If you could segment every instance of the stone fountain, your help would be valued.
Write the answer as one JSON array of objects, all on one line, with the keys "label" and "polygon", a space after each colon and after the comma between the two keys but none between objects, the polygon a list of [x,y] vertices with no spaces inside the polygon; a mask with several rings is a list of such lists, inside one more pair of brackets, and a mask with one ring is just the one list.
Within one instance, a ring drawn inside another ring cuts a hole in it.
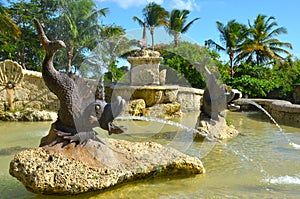
[{"label": "stone fountain", "polygon": [[[106,90],[110,91],[112,97],[118,96],[122,96],[125,100],[130,101],[130,106],[137,106],[143,109],[135,114],[129,114],[136,116],[152,116],[167,119],[180,117],[182,110],[180,104],[184,97],[184,91],[188,91],[175,85],[165,85],[166,79],[166,70],[160,70],[160,63],[163,59],[157,51],[142,49],[135,52],[127,58],[128,61],[131,65],[131,69],[128,75],[128,81],[126,85],[114,85]],[[199,95],[198,99],[200,100],[200,94],[194,92],[194,95]],[[197,110],[197,105],[191,109]],[[189,93],[192,94],[193,90]]]},{"label": "stone fountain", "polygon": [[[100,91],[88,86],[83,79],[58,72],[53,65],[53,58],[56,51],[66,46],[63,41],[52,41],[47,38],[39,22],[35,19],[35,24],[39,38],[46,52],[42,67],[42,73],[46,86],[58,97],[60,104],[57,120],[52,124],[48,135],[42,138],[38,148],[29,149],[16,154],[10,165],[10,174],[20,180],[28,190],[38,193],[68,195],[106,189],[113,186],[134,180],[156,176],[186,175],[203,174],[205,170],[200,160],[196,157],[189,156],[172,148],[163,146],[153,142],[132,142],[108,138],[99,139],[93,128],[100,127],[107,131],[109,135],[114,134],[126,133],[126,127],[116,125],[112,122],[125,110],[125,101],[136,100],[144,100],[148,112],[165,112],[170,115],[179,114],[183,106],[187,111],[200,110],[201,97],[194,97],[200,93],[179,86],[165,85],[166,79],[166,70],[160,71],[159,64],[163,59],[158,52],[143,48],[128,57],[131,67],[129,78],[129,85],[115,85],[111,92],[112,103],[106,103],[104,99],[98,99]],[[208,87],[204,92],[202,110],[203,114],[199,115],[200,130],[209,134],[214,129],[219,130],[228,127],[225,132],[211,135],[218,139],[224,139],[221,135],[225,134],[230,136],[231,128],[227,126],[225,119],[221,113],[226,107],[225,93],[215,79],[207,69],[204,61],[201,65],[206,74]],[[186,104],[194,104],[190,110]],[[152,116],[162,117],[152,113]]]}]

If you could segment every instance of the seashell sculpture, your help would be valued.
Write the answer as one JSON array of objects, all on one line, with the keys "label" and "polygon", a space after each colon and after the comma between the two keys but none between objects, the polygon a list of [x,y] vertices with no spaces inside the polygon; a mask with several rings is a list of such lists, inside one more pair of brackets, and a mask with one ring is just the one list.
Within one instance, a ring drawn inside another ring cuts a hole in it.
[{"label": "seashell sculpture", "polygon": [[6,89],[7,95],[8,110],[13,110],[14,108],[14,87],[22,81],[24,75],[23,72],[22,65],[21,67],[18,63],[11,60],[7,60],[0,62],[0,86],[2,86],[4,87],[1,91],[5,89]]}]

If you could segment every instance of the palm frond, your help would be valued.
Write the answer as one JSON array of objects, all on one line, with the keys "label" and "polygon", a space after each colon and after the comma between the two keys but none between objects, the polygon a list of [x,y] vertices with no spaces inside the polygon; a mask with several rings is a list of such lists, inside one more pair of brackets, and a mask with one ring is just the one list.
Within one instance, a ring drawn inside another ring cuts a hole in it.
[{"label": "palm frond", "polygon": [[140,26],[144,27],[142,26],[144,26],[144,22],[140,19],[138,17],[135,16],[134,15],[133,20],[138,22]]},{"label": "palm frond", "polygon": [[69,25],[70,29],[72,33],[72,36],[75,38],[77,38],[78,34],[77,26],[76,25],[69,15],[65,13],[62,14],[62,15],[66,20]]},{"label": "palm frond", "polygon": [[192,24],[196,21],[200,19],[198,16],[197,18],[196,18],[191,21],[186,25],[182,28],[181,33],[183,33],[187,32],[187,31]]}]

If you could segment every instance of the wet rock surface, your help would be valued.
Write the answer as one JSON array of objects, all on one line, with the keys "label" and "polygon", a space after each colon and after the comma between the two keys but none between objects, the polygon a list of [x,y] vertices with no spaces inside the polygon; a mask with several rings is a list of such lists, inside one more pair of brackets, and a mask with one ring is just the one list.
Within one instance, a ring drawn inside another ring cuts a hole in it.
[{"label": "wet rock surface", "polygon": [[[48,144],[38,148],[25,150],[15,155],[14,159],[10,162],[10,174],[22,182],[27,189],[36,193],[65,195],[82,193],[90,191],[102,190],[110,187],[130,181],[152,177],[163,176],[170,176],[184,174],[185,177],[192,175],[204,173],[205,170],[201,162],[198,158],[189,156],[171,148],[152,142],[132,142],[121,140],[102,138],[100,142],[89,140],[85,146],[72,143],[65,146],[61,143],[55,144]],[[44,140],[44,144],[51,142],[54,138],[48,139]]]}]

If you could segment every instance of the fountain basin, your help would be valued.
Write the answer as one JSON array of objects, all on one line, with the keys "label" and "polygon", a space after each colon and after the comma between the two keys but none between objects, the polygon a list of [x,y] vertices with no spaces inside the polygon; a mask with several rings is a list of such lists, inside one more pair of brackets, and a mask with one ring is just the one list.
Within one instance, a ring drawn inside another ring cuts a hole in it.
[{"label": "fountain basin", "polygon": [[147,107],[148,107],[152,106],[156,104],[169,103],[175,102],[177,97],[178,91],[179,86],[158,86],[152,85],[154,86],[115,86],[111,88],[112,90],[112,97],[119,96],[121,96],[127,101],[135,99],[144,99],[145,102]]},{"label": "fountain basin", "polygon": [[200,104],[203,94],[204,90],[192,88],[173,85],[156,86],[156,85],[139,86],[118,85],[109,87],[106,88],[106,93],[108,96],[108,98],[115,97],[119,95],[127,101],[137,99],[143,99],[145,102],[147,107],[150,107],[156,104],[162,104],[178,102],[180,104],[182,113],[183,112],[196,111],[200,110]]},{"label": "fountain basin", "polygon": [[[207,150],[211,143],[207,141],[203,143],[199,141],[192,143],[188,149],[187,154],[191,154],[195,151],[199,153],[206,170],[204,175],[197,175],[186,178],[153,178],[131,182],[123,186],[116,186],[116,188],[94,193],[81,194],[73,197],[80,199],[93,198],[137,198],[137,196],[147,199],[160,198],[164,196],[171,198],[224,198],[224,194],[230,198],[242,198],[246,196],[250,198],[298,198],[300,193],[299,186],[299,176],[300,166],[299,151],[292,148],[274,125],[261,112],[234,112],[228,111],[227,116],[233,120],[234,124],[239,130],[241,135],[227,142],[228,148],[218,142],[217,141],[208,154]],[[21,182],[18,181],[8,173],[9,163],[13,159],[15,154],[26,148],[33,148],[39,143],[40,137],[48,133],[50,124],[49,122],[39,122],[35,123],[21,122],[16,123],[0,121],[0,131],[3,135],[0,144],[0,152],[13,147],[17,148],[8,155],[0,154],[0,186],[1,198],[5,199],[14,198],[55,198],[55,196],[45,196],[33,193],[26,190]],[[151,125],[151,131],[144,130],[140,131],[139,128],[150,124],[142,121],[132,121],[131,125],[127,125],[130,131],[130,137],[126,134],[115,135],[111,136],[118,139],[125,139],[132,142],[140,141],[143,142],[148,141],[160,143],[165,146],[170,143],[169,136],[170,132],[176,135],[177,128],[167,125],[162,128],[161,124],[152,122]],[[194,127],[200,112],[190,112],[184,114],[181,120],[181,124],[191,127]],[[283,126],[284,130],[295,143],[300,143],[300,129],[292,126]],[[280,179],[283,177],[293,177],[297,180],[290,180],[287,184],[283,181],[273,183],[276,179]],[[153,129],[161,129],[157,136],[153,136]],[[247,161],[242,158],[242,154],[252,159],[252,161]],[[126,125],[129,121],[121,121],[120,125]],[[233,153],[230,149],[238,150],[239,154]],[[100,136],[104,136],[101,131],[98,131]],[[261,173],[261,166],[266,173]],[[147,133],[142,136],[140,132]]]}]

